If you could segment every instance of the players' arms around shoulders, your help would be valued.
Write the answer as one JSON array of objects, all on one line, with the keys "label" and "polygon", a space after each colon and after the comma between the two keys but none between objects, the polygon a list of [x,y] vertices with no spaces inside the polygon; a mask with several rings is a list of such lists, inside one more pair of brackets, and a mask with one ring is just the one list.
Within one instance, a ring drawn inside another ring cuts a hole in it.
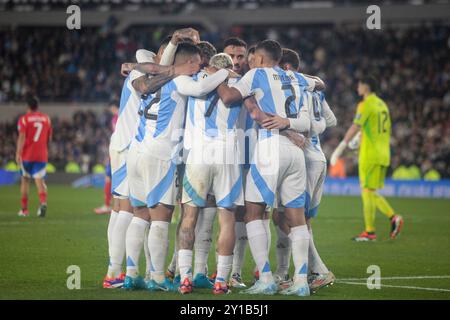
[{"label": "players' arms around shoulders", "polygon": [[320,78],[316,76],[313,76],[305,74],[301,74],[302,76],[308,80],[312,80],[314,83],[314,87],[313,89],[317,91],[324,91],[326,87],[325,82]]},{"label": "players' arms around shoulders", "polygon": [[[173,65],[175,56],[179,43],[189,39],[196,44],[200,39],[198,31],[191,28],[180,29],[175,31],[166,46],[163,42],[157,56],[153,55],[150,59],[144,59],[148,61],[138,60],[138,52],[147,50],[138,50],[137,55],[137,61],[142,63],[123,63],[121,69],[121,73],[125,76],[131,73],[136,73],[132,78],[133,88],[142,94],[153,93],[157,91],[166,83],[172,80],[177,76],[182,75],[191,75],[198,72],[198,65],[190,62],[178,65]],[[154,59],[160,63],[158,64],[154,63]]]},{"label": "players' arms around shoulders", "polygon": [[[269,129],[264,126],[265,123],[271,123],[270,121],[275,117],[282,119],[286,119],[278,116],[274,116],[268,115],[270,114],[264,112],[260,109],[254,96],[250,96],[244,99],[244,106],[247,110],[253,120],[266,129]],[[292,130],[285,130],[279,133],[285,136],[295,145],[300,148],[304,148],[306,140],[304,136],[297,133]],[[284,123],[279,126],[284,127]]]},{"label": "players' arms around shoulders", "polygon": [[[166,71],[154,76],[149,77],[148,75],[139,72],[140,76],[132,81],[133,88],[140,93],[143,94],[153,93],[159,90],[163,85],[179,76],[183,75],[188,76],[192,75],[198,72],[199,68],[198,64],[188,62],[183,64],[177,65],[165,66],[163,67],[167,67]],[[134,74],[132,72],[130,75]],[[133,70],[137,72],[139,71]]]},{"label": "players' arms around shoulders", "polygon": [[229,77],[229,71],[225,69],[221,69],[207,77],[197,80],[195,80],[191,77],[184,75],[179,76],[174,79],[174,81],[177,87],[177,91],[181,94],[187,96],[200,97],[205,95],[209,93],[215,89]]},{"label": "players' arms around shoulders", "polygon": [[222,83],[217,89],[218,95],[225,105],[230,105],[252,95],[251,84],[252,86],[252,80],[257,69],[252,69],[245,74],[239,81],[232,86],[228,86],[226,83]]}]

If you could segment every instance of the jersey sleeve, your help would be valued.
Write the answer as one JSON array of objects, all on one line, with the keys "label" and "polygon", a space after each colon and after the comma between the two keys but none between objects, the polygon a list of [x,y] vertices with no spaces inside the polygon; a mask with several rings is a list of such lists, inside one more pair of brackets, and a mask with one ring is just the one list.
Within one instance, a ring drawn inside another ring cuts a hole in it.
[{"label": "jersey sleeve", "polygon": [[237,82],[231,86],[239,91],[243,99],[249,96],[253,93],[252,90],[252,85],[255,77],[256,71],[258,69],[253,69],[248,72]]},{"label": "jersey sleeve", "polygon": [[313,79],[306,77],[304,77],[306,84],[306,90],[310,91],[314,91],[315,87],[315,81]]},{"label": "jersey sleeve", "polygon": [[315,81],[301,73],[296,74],[296,75],[300,85],[305,87],[306,90],[311,92],[314,91],[315,87]]},{"label": "jersey sleeve", "polygon": [[370,112],[368,107],[367,109],[367,105],[362,102],[360,102],[357,107],[357,109],[355,117],[353,123],[359,125],[359,126],[363,126],[366,122],[370,115]]},{"label": "jersey sleeve", "polygon": [[160,62],[160,64],[165,66],[172,65],[174,60],[175,54],[178,47],[177,45],[173,45],[170,41],[164,50]]},{"label": "jersey sleeve", "polygon": [[302,101],[299,112],[297,118],[289,118],[290,126],[290,128],[298,132],[309,132],[309,131],[311,127],[311,119],[309,113],[309,100],[307,95],[303,95]]},{"label": "jersey sleeve", "polygon": [[199,97],[203,96],[207,94],[219,86],[228,76],[228,70],[222,69],[215,73],[205,78],[195,81],[192,77],[186,76],[178,76],[173,80],[177,87],[177,91],[181,94],[187,96]]},{"label": "jersey sleeve", "polygon": [[133,81],[141,77],[142,76],[146,75],[145,74],[137,70],[132,70],[130,73],[129,77],[129,81],[130,85],[134,82]]},{"label": "jersey sleeve", "polygon": [[323,99],[322,106],[322,110],[323,116],[325,119],[327,129],[329,127],[333,127],[337,125],[337,120],[333,112],[325,99]]},{"label": "jersey sleeve", "polygon": [[26,120],[24,116],[23,116],[19,118],[17,126],[19,134],[20,133],[25,133],[26,129]]}]

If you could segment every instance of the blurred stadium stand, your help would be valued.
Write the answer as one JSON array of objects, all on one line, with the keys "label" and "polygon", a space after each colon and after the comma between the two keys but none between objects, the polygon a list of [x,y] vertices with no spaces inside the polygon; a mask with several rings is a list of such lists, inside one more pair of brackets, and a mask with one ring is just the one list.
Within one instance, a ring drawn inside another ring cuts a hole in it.
[{"label": "blurred stadium stand", "polygon": [[[450,6],[448,1],[386,1],[377,3],[382,7],[382,30],[369,30],[365,29],[366,7],[372,1],[252,1],[248,2],[240,1],[118,1],[0,0],[0,109],[3,115],[0,126],[1,136],[9,138],[0,140],[0,162],[2,166],[13,158],[16,133],[15,118],[24,108],[21,102],[25,92],[35,92],[44,103],[43,109],[54,117],[55,139],[50,149],[50,159],[60,171],[70,158],[90,169],[97,163],[106,162],[109,129],[108,114],[104,112],[107,102],[119,96],[123,79],[119,73],[120,63],[133,60],[134,53],[137,48],[156,50],[161,39],[178,27],[193,26],[200,30],[202,39],[210,41],[220,49],[224,39],[230,36],[240,36],[250,44],[266,38],[277,39],[282,45],[299,51],[303,60],[302,69],[305,73],[317,74],[327,82],[327,97],[339,120],[339,126],[327,132],[323,138],[324,151],[328,155],[337,144],[351,122],[358,99],[355,91],[358,76],[368,72],[373,73],[380,79],[381,95],[389,104],[393,121],[393,154],[391,171],[402,166],[417,166],[423,175],[433,167],[444,178],[450,177],[449,159],[450,141],[450,62],[448,58],[450,47]],[[82,29],[70,31],[65,28],[65,8],[72,3],[82,7]],[[347,176],[356,174],[356,157],[348,157],[346,163]],[[80,116],[88,119],[80,122]]]}]

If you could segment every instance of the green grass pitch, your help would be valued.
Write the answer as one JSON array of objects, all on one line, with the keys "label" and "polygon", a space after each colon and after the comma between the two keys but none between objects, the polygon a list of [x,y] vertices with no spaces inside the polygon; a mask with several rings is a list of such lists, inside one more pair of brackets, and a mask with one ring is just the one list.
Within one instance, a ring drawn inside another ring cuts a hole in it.
[{"label": "green grass pitch", "polygon": [[[215,299],[301,299],[297,297],[273,296],[250,296],[239,294],[234,289],[231,295],[216,297],[207,290],[196,290],[194,294],[185,296],[175,293],[151,293],[144,291],[131,292],[101,289],[102,281],[107,265],[107,248],[106,231],[109,215],[97,216],[91,210],[102,202],[102,189],[75,189],[65,186],[49,185],[49,208],[45,219],[36,218],[37,200],[35,188],[31,188],[30,217],[22,218],[17,216],[20,201],[19,186],[0,187],[0,299],[192,299],[196,300]],[[335,274],[339,281],[332,286],[321,290],[307,299],[450,299],[450,201],[427,199],[389,199],[392,204],[406,219],[402,235],[396,241],[388,240],[389,226],[387,219],[382,214],[377,215],[378,241],[374,243],[354,243],[349,239],[363,229],[360,198],[356,197],[324,197],[318,217],[313,223],[316,245],[325,263]],[[366,278],[368,265],[378,265],[381,270],[381,289],[368,290],[365,280],[347,280]],[[81,290],[69,290],[66,285],[67,277],[66,270],[71,264],[81,267]],[[247,250],[243,276],[247,283],[251,283],[253,264],[249,250]],[[272,270],[276,265],[274,245],[276,235],[272,226],[272,248],[271,252]],[[172,223],[170,257],[173,249],[173,235],[176,225]],[[210,270],[214,269],[214,255],[210,254],[209,264]],[[140,270],[144,270],[144,261],[142,253]],[[391,277],[406,277],[398,279],[388,279]]]}]

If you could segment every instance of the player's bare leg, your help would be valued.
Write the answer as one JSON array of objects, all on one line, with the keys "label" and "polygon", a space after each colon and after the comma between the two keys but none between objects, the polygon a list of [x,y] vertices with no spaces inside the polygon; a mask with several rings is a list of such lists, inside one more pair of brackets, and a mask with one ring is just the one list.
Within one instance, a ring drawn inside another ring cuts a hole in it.
[{"label": "player's bare leg", "polygon": [[193,248],[195,240],[195,228],[198,216],[199,208],[188,203],[183,205],[183,217],[178,234],[178,264],[180,271],[181,281],[179,291],[183,294],[192,292],[192,262]]},{"label": "player's bare leg", "polygon": [[233,259],[232,274],[230,283],[232,287],[239,288],[245,288],[246,286],[242,279],[242,267],[245,260],[245,253],[248,240],[247,235],[246,225],[244,220],[245,214],[245,206],[238,206],[236,210],[235,236],[236,236],[234,249],[233,254]]},{"label": "player's bare leg", "polygon": [[218,211],[220,228],[217,245],[218,260],[217,263],[217,275],[214,286],[213,293],[216,294],[226,294],[231,292],[228,288],[227,281],[232,267],[233,259],[233,252],[235,245],[235,219],[234,210],[220,208]]},{"label": "player's bare leg", "polygon": [[21,196],[21,209],[18,214],[18,215],[22,217],[26,217],[29,215],[28,210],[29,187],[30,183],[30,178],[29,178],[22,176],[21,179],[21,184],[20,188]]},{"label": "player's bare leg", "polygon": [[289,238],[290,228],[287,223],[284,217],[284,211],[280,210],[274,209],[272,215],[272,219],[274,223],[276,229],[277,235],[276,252],[277,262],[277,269],[274,276],[275,280],[278,285],[280,289],[284,289],[288,287],[291,283],[289,279],[289,272],[291,253],[291,242]]},{"label": "player's bare leg", "polygon": [[259,280],[250,288],[241,293],[254,294],[268,294],[270,295],[276,293],[277,289],[270,267],[268,252],[268,237],[263,220],[266,207],[266,203],[258,203],[246,201],[246,210],[245,219],[249,245],[254,259],[260,273]]},{"label": "player's bare leg", "polygon": [[34,180],[37,188],[40,204],[40,206],[37,212],[37,216],[40,217],[45,217],[47,209],[47,187],[43,178],[35,178]]},{"label": "player's bare leg", "polygon": [[335,280],[334,274],[329,270],[323,262],[315,246],[312,229],[312,218],[307,218],[306,221],[310,235],[309,247],[308,254],[308,265],[309,269],[308,276],[308,283],[311,291],[314,292],[322,288],[333,284]]},{"label": "player's bare leg", "polygon": [[290,295],[308,296],[310,294],[307,281],[308,261],[308,250],[310,237],[306,223],[304,211],[304,208],[285,208],[285,218],[290,230],[289,237],[291,241],[293,262],[295,267],[295,274],[293,280],[293,284],[289,287],[280,292],[283,294]]},{"label": "player's bare leg", "polygon": [[164,270],[166,258],[168,253],[169,241],[169,228],[175,206],[171,206],[160,203],[149,209],[150,216],[152,221],[148,238],[148,245],[151,258],[152,267],[151,270],[151,280],[147,284],[147,289],[151,291],[172,291],[172,283],[169,279],[165,277],[165,270]]},{"label": "player's bare leg", "polygon": [[[124,288],[128,290],[145,289],[145,283],[143,278],[139,273],[139,260],[142,249],[146,240],[146,234],[149,227],[150,216],[149,209],[145,206],[133,208],[134,217],[132,218],[126,231],[125,241],[126,253],[126,276],[124,280]],[[125,199],[121,199],[121,205],[128,210],[128,203],[125,202]]]}]

